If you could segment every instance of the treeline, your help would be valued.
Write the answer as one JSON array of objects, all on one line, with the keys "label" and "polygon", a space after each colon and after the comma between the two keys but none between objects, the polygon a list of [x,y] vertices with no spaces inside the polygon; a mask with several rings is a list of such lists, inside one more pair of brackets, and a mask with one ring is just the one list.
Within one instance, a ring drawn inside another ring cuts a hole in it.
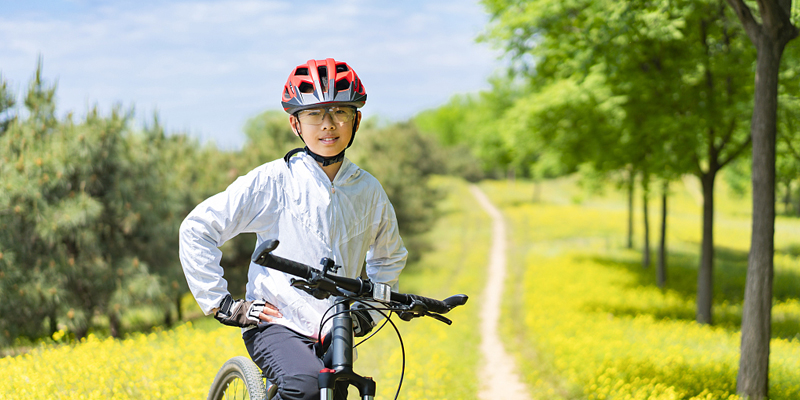
[{"label": "treeline", "polygon": [[[536,180],[580,171],[584,183],[590,187],[610,180],[629,194],[631,208],[635,195],[643,208],[643,266],[653,265],[649,224],[665,219],[671,185],[693,175],[703,190],[703,219],[697,321],[712,324],[714,246],[713,229],[715,184],[721,170],[740,193],[751,193],[751,118],[754,108],[756,49],[726,0],[637,2],[528,0],[484,2],[492,19],[481,39],[503,50],[510,67],[491,81],[492,89],[476,94],[457,95],[441,108],[420,113],[414,120],[421,130],[449,146],[461,146],[479,160],[485,173],[496,176],[524,176]],[[783,51],[777,98],[774,190],[779,194],[777,211],[789,216],[800,216],[800,54],[795,41]],[[656,266],[660,286],[667,279],[662,236]],[[634,228],[631,209],[627,244],[632,248]],[[655,197],[663,215],[647,215]],[[754,127],[767,124],[767,117]]]},{"label": "treeline", "polygon": [[[0,75],[0,304],[4,304],[0,324],[0,346],[49,336],[62,329],[77,339],[92,331],[103,331],[114,336],[182,319],[180,302],[187,289],[177,254],[178,228],[185,215],[202,200],[223,189],[238,176],[263,163],[282,157],[288,151],[303,144],[291,132],[285,112],[271,110],[251,119],[246,126],[247,144],[239,151],[223,151],[181,133],[166,133],[156,115],[141,128],[134,128],[134,112],[116,106],[107,116],[92,108],[83,119],[70,114],[60,119],[56,113],[56,86],[43,79],[40,63],[20,106]],[[380,179],[396,208],[402,234],[413,257],[424,247],[420,236],[432,226],[437,192],[426,189],[429,175],[448,172],[448,157],[408,124],[381,125],[372,119],[364,123],[348,156]],[[225,273],[235,294],[243,295],[248,262],[255,238],[245,234],[223,245]]]},{"label": "treeline", "polygon": [[[490,170],[541,178],[580,170],[586,182],[614,180],[628,192],[632,206],[634,196],[641,196],[644,217],[643,266],[651,265],[649,204],[654,196],[660,197],[660,244],[656,275],[660,286],[666,281],[665,236],[670,185],[686,176],[695,176],[703,189],[703,232],[698,265],[697,323],[713,324],[714,262],[714,187],[722,169],[753,178],[744,184],[753,197],[753,227],[743,319],[742,370],[739,393],[759,399],[765,396],[773,264],[776,193],[780,193],[784,213],[800,213],[800,103],[800,55],[797,44],[799,11],[792,1],[694,0],[632,2],[607,0],[524,0],[495,0],[482,2],[491,20],[481,39],[504,51],[509,73],[496,79],[492,91],[454,98],[448,105],[419,116],[416,120],[424,131],[434,133],[444,143],[464,145]],[[628,247],[632,247],[633,225],[629,217]]]}]

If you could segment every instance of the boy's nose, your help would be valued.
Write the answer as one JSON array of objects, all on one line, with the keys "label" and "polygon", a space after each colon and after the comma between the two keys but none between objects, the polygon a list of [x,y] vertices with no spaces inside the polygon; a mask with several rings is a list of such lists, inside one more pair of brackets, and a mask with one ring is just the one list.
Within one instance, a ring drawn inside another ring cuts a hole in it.
[{"label": "boy's nose", "polygon": [[335,124],[332,117],[330,113],[326,112],[323,117],[322,123],[321,124],[321,128],[324,129],[335,129]]}]

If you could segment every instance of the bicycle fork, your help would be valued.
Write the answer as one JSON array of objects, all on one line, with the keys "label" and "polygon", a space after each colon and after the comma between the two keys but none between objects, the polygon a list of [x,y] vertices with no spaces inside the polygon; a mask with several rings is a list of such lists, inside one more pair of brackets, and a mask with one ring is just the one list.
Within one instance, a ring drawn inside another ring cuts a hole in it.
[{"label": "bicycle fork", "polygon": [[376,384],[372,378],[360,376],[353,371],[353,324],[350,312],[350,301],[345,298],[337,297],[336,302],[335,315],[332,322],[332,340],[329,349],[332,353],[331,365],[319,371],[318,380],[321,400],[334,400],[334,389],[337,382],[345,383],[358,388],[361,400],[373,400],[376,393]]}]

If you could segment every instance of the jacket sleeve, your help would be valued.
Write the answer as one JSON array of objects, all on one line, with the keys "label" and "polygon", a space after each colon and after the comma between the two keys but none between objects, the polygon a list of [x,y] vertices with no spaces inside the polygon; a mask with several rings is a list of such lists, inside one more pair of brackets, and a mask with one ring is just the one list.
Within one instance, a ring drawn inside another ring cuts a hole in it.
[{"label": "jacket sleeve", "polygon": [[268,229],[268,225],[274,223],[275,218],[265,214],[274,214],[275,202],[273,192],[259,182],[263,177],[256,170],[239,178],[224,191],[209,198],[201,203],[185,218],[180,228],[179,254],[183,270],[189,287],[202,310],[207,315],[213,312],[228,293],[227,282],[223,277],[223,269],[220,264],[222,253],[219,248],[223,244],[240,233],[262,231]]},{"label": "jacket sleeve", "polygon": [[385,193],[381,193],[383,201],[376,216],[378,229],[374,241],[369,248],[366,258],[366,273],[372,281],[388,284],[397,292],[399,276],[405,266],[408,254],[401,238],[395,212]]}]

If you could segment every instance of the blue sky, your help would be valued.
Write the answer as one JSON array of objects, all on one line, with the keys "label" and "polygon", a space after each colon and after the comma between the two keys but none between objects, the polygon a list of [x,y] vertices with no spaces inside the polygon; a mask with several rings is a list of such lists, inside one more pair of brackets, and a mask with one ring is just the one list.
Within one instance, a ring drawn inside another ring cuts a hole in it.
[{"label": "blue sky", "polygon": [[281,89],[293,67],[308,60],[331,57],[348,62],[359,74],[368,92],[368,101],[363,110],[366,116],[377,115],[390,120],[405,120],[420,111],[439,106],[455,94],[488,89],[487,79],[500,67],[497,50],[475,40],[489,20],[481,5],[471,0],[401,1],[358,0],[344,1],[182,1],[0,0],[0,74],[20,96],[25,90],[34,72],[38,56],[43,56],[44,78],[58,84],[57,105],[60,116],[70,111],[81,117],[95,104],[105,113],[115,104],[136,108],[136,121],[146,121],[156,110],[169,132],[185,132],[225,148],[239,148],[245,141],[241,130],[247,119],[265,110],[278,108]]}]

